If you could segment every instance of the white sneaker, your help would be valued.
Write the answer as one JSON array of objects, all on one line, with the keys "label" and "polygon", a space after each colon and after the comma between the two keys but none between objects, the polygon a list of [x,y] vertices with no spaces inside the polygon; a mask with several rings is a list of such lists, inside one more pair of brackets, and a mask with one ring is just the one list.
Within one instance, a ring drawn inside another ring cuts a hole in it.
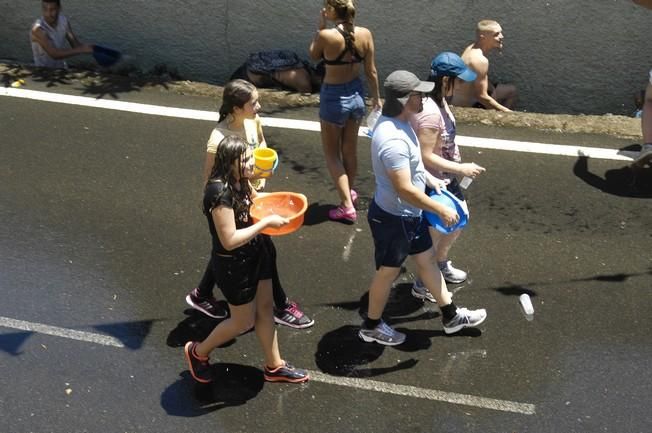
[{"label": "white sneaker", "polygon": [[467,278],[467,273],[463,271],[452,266],[452,262],[449,260],[447,261],[438,263],[439,268],[443,276],[445,281],[449,283],[456,284],[464,282]]},{"label": "white sneaker", "polygon": [[444,330],[446,334],[450,334],[455,333],[467,327],[476,327],[486,320],[487,314],[485,309],[469,310],[466,308],[457,308],[456,316],[448,322],[444,324]]},{"label": "white sneaker", "polygon": [[406,335],[397,331],[381,320],[381,322],[373,329],[367,329],[361,328],[358,334],[361,339],[366,342],[375,342],[384,345],[393,346],[402,344],[406,339]]},{"label": "white sneaker", "polygon": [[414,297],[421,300],[426,301],[433,303],[436,303],[436,299],[434,297],[430,292],[423,284],[421,280],[417,278],[414,280],[411,292]]}]

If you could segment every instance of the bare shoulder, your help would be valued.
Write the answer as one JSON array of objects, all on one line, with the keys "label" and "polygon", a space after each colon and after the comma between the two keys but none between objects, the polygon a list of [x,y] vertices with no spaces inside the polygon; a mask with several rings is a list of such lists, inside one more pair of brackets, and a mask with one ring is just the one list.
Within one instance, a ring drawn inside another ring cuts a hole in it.
[{"label": "bare shoulder", "polygon": [[31,29],[31,36],[33,40],[46,40],[47,38],[46,33],[38,22],[37,22],[35,23],[34,23]]},{"label": "bare shoulder", "polygon": [[487,58],[483,53],[481,49],[477,48],[472,48],[468,50],[467,57],[470,62],[479,63],[488,63],[488,59]]},{"label": "bare shoulder", "polygon": [[41,26],[39,22],[37,21],[32,24],[31,30],[31,34],[33,35],[40,34],[44,34],[44,31]]},{"label": "bare shoulder", "polygon": [[467,65],[471,68],[477,72],[487,71],[489,64],[489,59],[484,55],[480,49],[474,49],[469,52],[468,56],[464,60]]},{"label": "bare shoulder", "polygon": [[365,27],[356,26],[354,29],[354,31],[356,35],[357,36],[365,38],[371,37],[371,31]]}]

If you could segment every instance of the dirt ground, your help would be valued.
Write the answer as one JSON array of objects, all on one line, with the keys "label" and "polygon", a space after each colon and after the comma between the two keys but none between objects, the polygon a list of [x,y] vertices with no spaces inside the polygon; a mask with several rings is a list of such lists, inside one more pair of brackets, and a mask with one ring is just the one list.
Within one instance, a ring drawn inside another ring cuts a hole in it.
[{"label": "dirt ground", "polygon": [[[180,79],[163,67],[148,73],[127,70],[112,74],[96,70],[72,69],[64,71],[35,68],[22,65],[0,63],[0,79],[6,88],[19,79],[50,83],[64,82],[69,83],[79,83],[98,94],[107,95],[114,93],[146,88],[156,88],[183,94],[214,97],[220,99],[223,87],[211,84]],[[564,133],[583,133],[607,135],[623,138],[641,139],[640,119],[616,115],[583,115],[547,114],[524,112],[505,113],[479,109],[454,107],[453,110],[459,124],[478,124],[527,128]],[[318,106],[319,102],[318,94],[300,94],[281,90],[259,89],[266,106],[287,108],[305,106]]]}]

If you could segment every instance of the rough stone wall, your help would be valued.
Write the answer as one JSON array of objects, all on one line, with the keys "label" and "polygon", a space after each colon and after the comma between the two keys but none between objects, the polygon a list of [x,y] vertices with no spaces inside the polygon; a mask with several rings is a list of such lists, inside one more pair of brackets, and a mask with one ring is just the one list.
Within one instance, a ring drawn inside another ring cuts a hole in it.
[{"label": "rough stone wall", "polygon": [[[425,76],[431,56],[442,50],[460,51],[473,40],[475,23],[482,18],[496,19],[502,24],[506,36],[504,53],[492,55],[491,75],[493,80],[516,83],[521,93],[520,110],[554,113],[605,113],[628,114],[633,112],[633,95],[645,86],[652,63],[652,46],[649,42],[649,30],[652,25],[652,11],[638,7],[629,0],[358,0],[358,23],[371,29],[375,37],[378,67],[381,80],[394,69],[408,69]],[[64,11],[71,19],[75,30],[84,41],[101,43],[123,50],[130,62],[146,71],[157,64],[164,64],[189,79],[222,84],[250,52],[276,48],[292,49],[307,57],[307,47],[316,28],[321,1],[293,0],[115,0],[104,2],[81,0],[62,0]],[[26,62],[31,60],[28,32],[31,23],[40,13],[39,1],[0,0],[3,22],[0,28],[0,58],[11,58]]]}]

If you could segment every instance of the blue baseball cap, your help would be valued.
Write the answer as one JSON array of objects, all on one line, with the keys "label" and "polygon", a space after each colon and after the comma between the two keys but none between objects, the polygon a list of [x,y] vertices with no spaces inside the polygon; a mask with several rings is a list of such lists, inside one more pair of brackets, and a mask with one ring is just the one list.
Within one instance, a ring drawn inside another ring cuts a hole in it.
[{"label": "blue baseball cap", "polygon": [[452,52],[442,52],[433,59],[431,63],[431,76],[435,77],[440,76],[450,76],[459,78],[464,81],[470,82],[476,80],[477,74],[466,65],[460,56]]}]

